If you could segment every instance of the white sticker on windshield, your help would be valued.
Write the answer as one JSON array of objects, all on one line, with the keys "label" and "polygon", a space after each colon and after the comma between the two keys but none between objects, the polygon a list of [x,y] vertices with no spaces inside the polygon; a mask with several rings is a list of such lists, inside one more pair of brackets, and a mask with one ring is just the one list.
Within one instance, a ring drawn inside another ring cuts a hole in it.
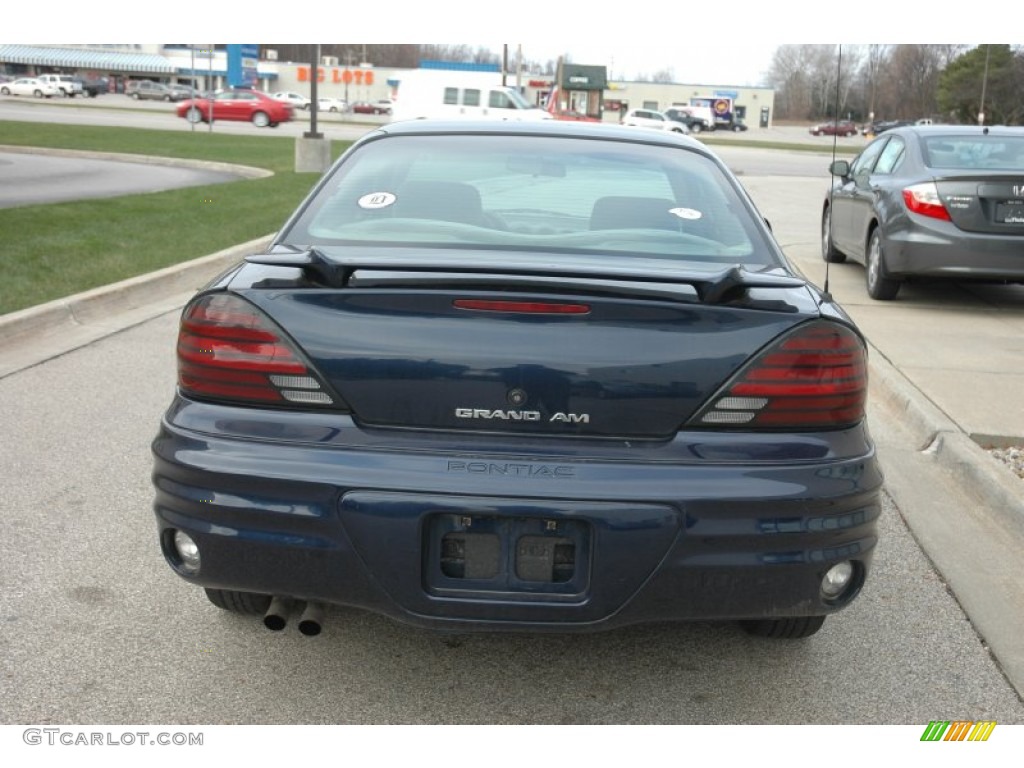
[{"label": "white sticker on windshield", "polygon": [[368,209],[378,209],[387,207],[393,204],[396,199],[396,195],[386,192],[376,192],[362,196],[357,203],[361,208]]},{"label": "white sticker on windshield", "polygon": [[694,209],[679,207],[668,210],[670,213],[682,219],[691,220],[702,219],[702,213]]}]

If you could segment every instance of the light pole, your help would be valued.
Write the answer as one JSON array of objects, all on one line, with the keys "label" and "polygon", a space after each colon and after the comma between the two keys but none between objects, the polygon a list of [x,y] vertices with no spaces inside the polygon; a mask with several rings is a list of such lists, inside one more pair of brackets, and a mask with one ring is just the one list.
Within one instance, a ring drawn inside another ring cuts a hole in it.
[{"label": "light pole", "polygon": [[310,80],[311,84],[310,109],[310,130],[303,135],[307,138],[311,138],[315,139],[323,137],[317,131],[318,91],[318,76],[320,57],[320,44],[312,45],[311,57]]},{"label": "light pole", "polygon": [[987,80],[989,65],[990,47],[987,43],[985,47],[986,52],[984,69],[980,104],[978,116],[978,125],[983,127],[985,119],[985,102],[987,86]]}]

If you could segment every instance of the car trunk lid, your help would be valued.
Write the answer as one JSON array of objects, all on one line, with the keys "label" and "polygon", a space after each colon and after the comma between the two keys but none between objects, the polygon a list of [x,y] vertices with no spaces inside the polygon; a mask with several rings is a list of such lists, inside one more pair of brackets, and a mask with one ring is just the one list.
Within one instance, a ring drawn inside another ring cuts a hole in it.
[{"label": "car trunk lid", "polygon": [[979,233],[1024,236],[1024,175],[1003,178],[983,177],[940,179],[935,181],[938,193],[954,224],[963,231]]},{"label": "car trunk lid", "polygon": [[[332,277],[337,286],[284,288],[283,283],[265,279],[237,290],[279,324],[293,339],[362,425],[384,427],[599,437],[665,438],[675,432],[762,347],[818,312],[803,281],[787,275],[724,270],[699,280],[673,282],[586,271],[569,274],[544,269],[477,272],[435,266],[430,269],[354,267]],[[266,258],[266,270],[287,269],[280,258]]]}]

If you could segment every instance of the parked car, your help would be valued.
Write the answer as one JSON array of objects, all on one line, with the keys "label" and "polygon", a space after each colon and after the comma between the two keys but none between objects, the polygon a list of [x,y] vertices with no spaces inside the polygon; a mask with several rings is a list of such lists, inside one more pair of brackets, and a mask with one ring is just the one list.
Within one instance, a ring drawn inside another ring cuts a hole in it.
[{"label": "parked car", "polygon": [[191,89],[181,86],[174,86],[147,80],[135,82],[129,94],[134,100],[156,100],[172,102],[178,102],[191,97]]},{"label": "parked car", "polygon": [[665,114],[655,110],[641,109],[631,109],[620,120],[620,125],[648,128],[679,133],[689,133],[689,129],[685,124],[668,118]]},{"label": "parked car", "polygon": [[172,96],[171,101],[178,101],[199,97],[200,93],[191,85],[183,83],[174,83],[166,85]]},{"label": "parked car", "polygon": [[421,626],[444,629],[592,631],[654,620],[740,620],[750,633],[775,637],[807,637],[861,592],[875,548],[881,477],[865,421],[866,343],[842,308],[792,269],[762,217],[727,166],[703,145],[677,134],[576,122],[425,121],[401,121],[363,136],[333,165],[261,254],[254,254],[197,293],[183,310],[177,345],[178,385],[153,443],[156,535],[170,568],[224,610],[264,616],[265,625],[280,630],[294,615],[303,634],[319,632],[327,604],[360,607]]},{"label": "parked car", "polygon": [[278,92],[271,94],[271,98],[291,104],[294,108],[299,109],[309,110],[311,105],[311,99],[308,97],[296,92]]},{"label": "parked car", "polygon": [[905,126],[891,129],[869,143],[853,161],[837,160],[829,168],[835,180],[824,201],[822,215],[822,253],[827,262],[844,262],[847,258],[865,265],[867,292],[872,299],[886,300],[895,298],[903,281],[919,277],[1024,282],[1024,261],[1021,257],[1021,245],[1024,240],[1024,128],[960,126]]},{"label": "parked car", "polygon": [[896,120],[891,120],[887,121],[877,121],[869,124],[862,128],[861,133],[866,136],[871,135],[877,135],[893,128],[909,125],[910,121]]},{"label": "parked car", "polygon": [[33,96],[39,98],[48,98],[61,95],[59,88],[52,84],[36,78],[20,78],[0,85],[0,94],[4,95],[27,96]]},{"label": "parked car", "polygon": [[371,114],[378,115],[391,113],[391,108],[384,105],[362,101],[359,101],[352,104],[352,112],[359,114]]},{"label": "parked car", "polygon": [[110,86],[109,79],[105,77],[95,77],[93,78],[79,78],[78,81],[82,87],[82,93],[90,98],[94,98],[102,94],[106,94],[110,92]]},{"label": "parked car", "polygon": [[832,135],[846,137],[856,135],[858,132],[856,126],[852,121],[844,120],[838,122],[830,120],[810,127],[809,131],[813,136]]},{"label": "parked car", "polygon": [[342,99],[329,97],[318,97],[318,111],[341,113],[347,111],[348,105],[346,101]]},{"label": "parked car", "polygon": [[381,109],[381,114],[392,114],[394,103],[393,99],[378,99],[373,103]]},{"label": "parked car", "polygon": [[713,120],[696,116],[690,108],[682,107],[672,107],[664,111],[665,118],[684,124],[690,133],[697,133],[716,129]]},{"label": "parked car", "polygon": [[294,116],[291,104],[273,98],[261,92],[247,89],[229,89],[217,93],[211,98],[190,99],[179,104],[176,109],[177,115],[193,123],[209,122],[212,113],[213,120],[246,121],[257,127],[277,127],[280,123],[292,120]]}]

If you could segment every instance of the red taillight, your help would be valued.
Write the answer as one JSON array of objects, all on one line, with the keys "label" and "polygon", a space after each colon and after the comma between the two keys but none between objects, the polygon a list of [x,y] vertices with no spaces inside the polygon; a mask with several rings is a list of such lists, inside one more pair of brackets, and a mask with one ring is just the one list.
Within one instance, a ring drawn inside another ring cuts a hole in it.
[{"label": "red taillight", "polygon": [[902,193],[905,204],[911,212],[937,219],[951,221],[950,215],[942,202],[934,183],[929,182],[911,186],[903,189]]},{"label": "red taillight", "polygon": [[335,402],[324,389],[320,380],[307,366],[287,339],[262,312],[239,297],[227,293],[204,296],[188,308],[181,322],[177,347],[179,388],[188,396],[266,403],[314,405],[331,405]]},{"label": "red taillight", "polygon": [[859,337],[847,327],[827,322],[815,322],[799,328],[764,351],[733,378],[691,424],[705,426],[780,429],[831,429],[851,426],[864,419],[867,385],[867,365],[865,348]]}]

